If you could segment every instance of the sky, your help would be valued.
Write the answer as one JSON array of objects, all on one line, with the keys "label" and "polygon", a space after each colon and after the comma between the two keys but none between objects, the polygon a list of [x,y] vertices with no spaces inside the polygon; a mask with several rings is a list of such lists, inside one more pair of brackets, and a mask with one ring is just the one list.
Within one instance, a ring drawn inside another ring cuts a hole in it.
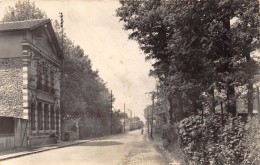
[{"label": "sky", "polygon": [[[107,83],[107,87],[111,90],[116,99],[114,105],[114,107],[123,111],[125,102],[126,112],[130,115],[130,109],[133,115],[139,116],[143,121],[143,111],[145,107],[151,103],[151,98],[147,93],[155,89],[155,79],[148,76],[150,68],[152,69],[150,61],[145,61],[145,57],[139,48],[137,42],[128,39],[128,33],[123,30],[123,23],[119,21],[115,11],[120,5],[117,0],[34,0],[37,7],[46,12],[48,17],[53,20],[59,20],[59,12],[63,12],[64,22],[64,30],[68,37],[77,45],[84,49],[85,54],[89,56],[93,64],[93,69],[98,69],[101,78]],[[15,4],[16,0],[0,0],[0,18],[1,20],[7,7]]]}]

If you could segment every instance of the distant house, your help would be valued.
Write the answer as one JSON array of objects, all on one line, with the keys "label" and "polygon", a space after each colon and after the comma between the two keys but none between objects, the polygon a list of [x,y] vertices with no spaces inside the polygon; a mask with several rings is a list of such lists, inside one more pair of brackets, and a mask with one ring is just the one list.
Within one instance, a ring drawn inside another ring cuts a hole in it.
[{"label": "distant house", "polygon": [[42,144],[50,143],[50,135],[56,134],[60,139],[61,131],[60,92],[60,78],[62,58],[63,58],[62,51],[49,19],[43,19],[39,20],[32,20],[15,22],[3,23],[0,24],[0,150],[29,145],[32,146]]}]

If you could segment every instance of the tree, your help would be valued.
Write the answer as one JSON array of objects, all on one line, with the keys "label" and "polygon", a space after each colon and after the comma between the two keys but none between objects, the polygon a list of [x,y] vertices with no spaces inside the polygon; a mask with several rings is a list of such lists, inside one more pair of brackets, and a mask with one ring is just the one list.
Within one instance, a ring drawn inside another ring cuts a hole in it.
[{"label": "tree", "polygon": [[[73,43],[65,33],[63,45],[64,51],[64,58],[63,77],[61,83],[61,89],[62,93],[61,97],[62,123],[69,123],[72,121],[79,121],[80,137],[84,138],[88,136],[98,136],[105,135],[110,133],[110,117],[111,97],[110,92],[106,86],[106,84],[102,78],[98,75],[98,70],[93,70],[91,61],[88,55],[86,55],[81,47]],[[43,11],[36,7],[34,2],[26,1],[20,2],[15,3],[15,7],[9,7],[2,21],[4,22],[13,21],[20,21],[38,19],[47,18],[46,14]],[[62,33],[58,21],[54,21],[53,24],[56,35],[61,46],[61,39]],[[122,125],[119,121],[121,115],[119,112],[115,112],[117,119],[115,123],[114,123],[118,133],[119,129]],[[113,96],[112,101],[116,100]]]},{"label": "tree", "polygon": [[[204,101],[201,96],[204,92],[213,94],[214,88],[226,91],[226,103],[228,112],[234,115],[236,114],[236,104],[235,87],[246,83],[238,79],[243,71],[245,63],[246,55],[241,48],[250,47],[249,52],[254,51],[256,47],[255,42],[259,36],[258,23],[258,13],[253,14],[258,8],[258,0],[243,2],[239,0],[213,1],[179,1],[175,0],[169,1],[160,0],[144,1],[137,1],[123,0],[119,2],[123,5],[117,10],[117,14],[124,23],[125,30],[131,30],[130,38],[137,40],[141,48],[145,53],[147,59],[154,59],[154,70],[150,73],[157,77],[162,85],[166,86],[169,98],[176,97],[175,101],[180,108],[178,114],[182,113],[183,106],[191,106],[190,110],[197,111],[197,109],[202,110],[202,106]],[[231,20],[238,18],[237,24],[232,25]],[[251,36],[251,39],[247,40],[246,36]],[[243,18],[247,18],[246,22]]]},{"label": "tree", "polygon": [[[188,151],[186,155],[194,153],[197,155],[201,154],[205,161],[205,148],[212,149],[204,146],[203,140],[208,137],[213,138],[210,142],[217,146],[224,140],[217,134],[216,138],[210,134],[218,133],[214,129],[215,126],[219,126],[220,130],[228,130],[223,128],[223,125],[228,125],[232,127],[229,131],[234,132],[238,130],[234,127],[241,127],[239,131],[244,129],[242,122],[236,122],[236,100],[239,94],[235,92],[236,87],[247,86],[248,92],[247,98],[249,111],[250,115],[252,112],[252,92],[253,82],[258,66],[257,61],[252,58],[252,52],[256,50],[260,35],[259,30],[259,4],[258,0],[254,0],[244,1],[240,0],[202,1],[157,0],[143,1],[121,0],[121,6],[117,9],[117,14],[124,23],[124,29],[130,32],[129,38],[136,40],[139,44],[140,48],[144,51],[146,59],[151,59],[154,63],[151,75],[156,77],[159,82],[159,93],[163,100],[169,99],[169,108],[162,102],[165,106],[160,105],[158,116],[156,122],[160,131],[162,139],[167,141],[167,146],[173,141],[175,147],[177,142],[174,135],[170,137],[164,136],[176,131],[176,125],[184,128],[191,132],[191,137],[180,137],[188,134],[180,129],[177,136],[183,140],[193,140],[196,142],[187,142],[187,148],[183,151]],[[216,118],[214,114],[215,100],[218,98],[222,98],[229,114],[222,124],[221,117]],[[212,95],[212,114],[204,113],[203,109],[208,102],[208,95]],[[236,135],[231,133],[230,138],[223,147],[229,146],[236,147],[238,143],[234,143],[233,139],[237,139]],[[236,158],[235,154],[226,158],[236,162],[241,162],[241,160]],[[190,151],[191,147],[195,149],[202,147],[201,153]],[[203,128],[208,123],[212,124],[212,128]],[[194,129],[195,125],[191,122],[196,122],[199,130]],[[224,95],[214,97],[214,93],[220,93]],[[146,112],[146,119],[149,113],[147,107]],[[194,146],[199,142],[203,145]],[[165,109],[170,109],[166,114]],[[200,111],[202,115],[196,115]],[[238,135],[246,135],[245,132]],[[195,113],[196,117],[190,115]],[[233,145],[226,145],[231,142]],[[227,135],[223,133],[223,138]],[[213,156],[219,156],[214,153]],[[192,128],[188,128],[190,124]],[[241,153],[246,155],[244,151]]]},{"label": "tree", "polygon": [[[83,138],[91,136],[97,136],[106,135],[110,133],[110,126],[111,94],[104,81],[99,75],[97,70],[92,70],[92,63],[89,57],[85,54],[83,49],[80,46],[76,45],[64,34],[64,37],[63,41],[64,45],[64,57],[63,77],[61,85],[61,90],[63,91],[63,95],[61,97],[64,121],[76,119],[80,119],[80,137]],[[121,116],[121,112],[117,111],[113,113],[113,127],[114,133],[118,133],[121,131],[122,123],[120,122]],[[58,22],[56,21],[54,25],[56,29],[60,43],[61,43],[61,30]],[[114,96],[112,96],[113,103],[115,100]]]},{"label": "tree", "polygon": [[35,2],[30,2],[30,0],[26,1],[18,1],[15,5],[15,7],[13,7],[9,6],[2,20],[2,22],[20,21],[29,20],[40,19],[47,18],[47,16],[45,12],[41,10],[37,7],[35,6]]}]

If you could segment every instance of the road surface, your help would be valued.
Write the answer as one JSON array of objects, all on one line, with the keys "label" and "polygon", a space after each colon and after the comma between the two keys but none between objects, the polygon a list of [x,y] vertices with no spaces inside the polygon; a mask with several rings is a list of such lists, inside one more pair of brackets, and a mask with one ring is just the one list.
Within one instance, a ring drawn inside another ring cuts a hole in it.
[{"label": "road surface", "polygon": [[99,139],[77,145],[43,152],[25,156],[4,161],[0,161],[0,165],[60,165],[165,165],[171,164],[166,157],[161,154],[155,147],[152,142],[148,140],[146,135],[141,135],[141,130],[136,130],[128,133]]}]

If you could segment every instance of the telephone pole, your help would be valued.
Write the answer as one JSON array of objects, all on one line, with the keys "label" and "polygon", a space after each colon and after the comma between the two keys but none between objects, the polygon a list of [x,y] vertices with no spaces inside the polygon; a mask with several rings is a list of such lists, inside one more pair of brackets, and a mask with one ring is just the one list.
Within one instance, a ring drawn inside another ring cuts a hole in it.
[{"label": "telephone pole", "polygon": [[113,103],[112,96],[113,98],[112,91],[111,89],[111,129],[110,127],[111,130],[110,131],[112,136],[112,113]]},{"label": "telephone pole", "polygon": [[[64,21],[63,18],[63,14],[62,12],[58,13],[60,14],[60,19],[61,23],[60,21],[61,33],[61,48],[62,58],[61,75],[60,75],[61,80],[60,84],[61,82],[61,86],[60,89],[62,86],[64,74],[64,47],[63,41],[64,35],[63,37],[64,33],[63,25]],[[63,110],[64,106],[63,108],[63,103],[61,99],[63,96],[63,90],[61,88],[60,92],[60,103],[61,109],[59,113],[55,115],[59,115],[59,119],[58,124],[59,122],[59,128],[58,128],[56,133],[59,139],[62,139],[63,138],[62,131],[62,123],[61,123],[62,121],[61,110]]]},{"label": "telephone pole", "polygon": [[147,126],[148,130],[147,128],[148,133],[147,131],[148,135],[149,135],[149,124],[150,120],[149,111],[150,111],[148,107],[147,109],[147,113],[148,117],[147,122]]}]

